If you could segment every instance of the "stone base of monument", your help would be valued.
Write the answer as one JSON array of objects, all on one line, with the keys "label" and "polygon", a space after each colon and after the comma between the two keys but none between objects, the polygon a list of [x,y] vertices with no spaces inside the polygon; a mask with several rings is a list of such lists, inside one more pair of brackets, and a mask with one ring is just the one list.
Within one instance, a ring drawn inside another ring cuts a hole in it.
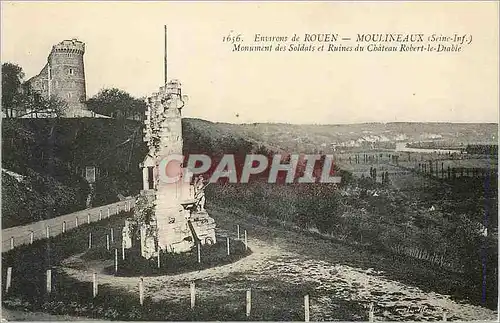
[{"label": "stone base of monument", "polygon": [[251,249],[246,249],[243,241],[235,240],[230,240],[230,254],[227,253],[226,237],[217,237],[219,241],[212,244],[205,244],[200,247],[200,258],[201,262],[198,262],[198,247],[192,247],[189,251],[181,253],[160,252],[160,265],[158,268],[158,256],[148,259],[144,258],[141,253],[140,247],[136,244],[126,251],[126,260],[119,259],[118,270],[116,274],[114,265],[104,269],[107,273],[118,276],[148,276],[171,275],[180,273],[205,269],[231,263],[236,261],[252,253]]}]

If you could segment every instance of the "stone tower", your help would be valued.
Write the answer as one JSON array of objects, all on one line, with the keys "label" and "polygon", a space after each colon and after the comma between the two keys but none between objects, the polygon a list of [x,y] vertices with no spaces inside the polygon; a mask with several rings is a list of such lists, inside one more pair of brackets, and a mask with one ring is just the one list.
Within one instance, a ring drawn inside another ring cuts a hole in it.
[{"label": "stone tower", "polygon": [[65,40],[53,46],[47,60],[47,63],[39,74],[27,81],[31,88],[39,93],[46,99],[53,97],[57,97],[67,102],[68,106],[63,115],[65,117],[75,117],[92,116],[91,112],[87,110],[84,103],[86,99],[86,88],[84,62],[85,44],[76,39]]}]

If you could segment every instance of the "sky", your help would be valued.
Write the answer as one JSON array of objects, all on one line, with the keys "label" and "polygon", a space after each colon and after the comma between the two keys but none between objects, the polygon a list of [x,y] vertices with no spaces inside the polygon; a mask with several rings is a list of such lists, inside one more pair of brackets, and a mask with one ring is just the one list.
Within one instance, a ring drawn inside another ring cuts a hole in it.
[{"label": "sky", "polygon": [[[26,79],[37,74],[45,64],[52,45],[64,39],[77,38],[86,43],[85,66],[87,96],[92,97],[102,88],[117,87],[137,97],[150,95],[163,85],[164,24],[168,26],[168,76],[181,82],[190,100],[183,111],[184,116],[231,123],[276,122],[291,123],[338,124],[368,122],[498,122],[498,5],[497,1],[476,3],[466,2],[360,2],[356,3],[328,2],[263,3],[183,2],[2,2],[1,55],[2,62],[15,62],[24,68]],[[232,52],[231,45],[222,41],[224,36],[241,34],[246,44],[252,44],[256,33],[266,36],[287,36],[320,33],[335,33],[355,39],[358,33],[424,33],[426,37],[434,33],[439,35],[472,34],[472,43],[457,53],[345,52]]]}]

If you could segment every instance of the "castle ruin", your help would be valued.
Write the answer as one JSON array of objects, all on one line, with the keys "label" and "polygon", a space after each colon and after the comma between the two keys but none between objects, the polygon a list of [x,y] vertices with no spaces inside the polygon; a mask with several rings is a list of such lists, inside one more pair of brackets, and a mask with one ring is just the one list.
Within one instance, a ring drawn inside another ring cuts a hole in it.
[{"label": "castle ruin", "polygon": [[206,212],[205,207],[204,189],[206,185],[201,176],[193,180],[193,174],[180,163],[172,168],[174,172],[168,175],[172,177],[180,176],[178,180],[171,184],[161,179],[169,169],[164,163],[166,156],[183,156],[182,119],[181,112],[186,103],[187,96],[182,95],[181,84],[176,79],[167,83],[166,70],[166,51],[165,54],[165,78],[166,84],[146,100],[147,106],[144,134],[144,139],[150,151],[140,165],[143,173],[143,189],[135,201],[134,218],[127,221],[123,233],[124,248],[132,248],[132,232],[140,231],[141,255],[148,259],[162,252],[179,253],[189,251],[196,246],[216,243],[215,228],[215,220]]},{"label": "castle ruin", "polygon": [[67,104],[67,108],[63,112],[63,117],[89,117],[93,116],[92,112],[86,109],[86,88],[84,62],[85,44],[76,39],[65,40],[53,46],[45,65],[39,74],[29,79],[26,83],[30,89],[37,92],[45,99],[56,97],[64,100]]}]

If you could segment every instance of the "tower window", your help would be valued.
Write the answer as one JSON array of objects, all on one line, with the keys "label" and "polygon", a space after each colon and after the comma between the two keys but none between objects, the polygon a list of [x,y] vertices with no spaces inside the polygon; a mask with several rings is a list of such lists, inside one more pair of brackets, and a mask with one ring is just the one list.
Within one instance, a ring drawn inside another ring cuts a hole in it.
[{"label": "tower window", "polygon": [[74,75],[74,70],[71,68],[69,68],[68,74],[70,75]]},{"label": "tower window", "polygon": [[70,98],[72,97],[72,93],[67,93],[67,97]]}]

